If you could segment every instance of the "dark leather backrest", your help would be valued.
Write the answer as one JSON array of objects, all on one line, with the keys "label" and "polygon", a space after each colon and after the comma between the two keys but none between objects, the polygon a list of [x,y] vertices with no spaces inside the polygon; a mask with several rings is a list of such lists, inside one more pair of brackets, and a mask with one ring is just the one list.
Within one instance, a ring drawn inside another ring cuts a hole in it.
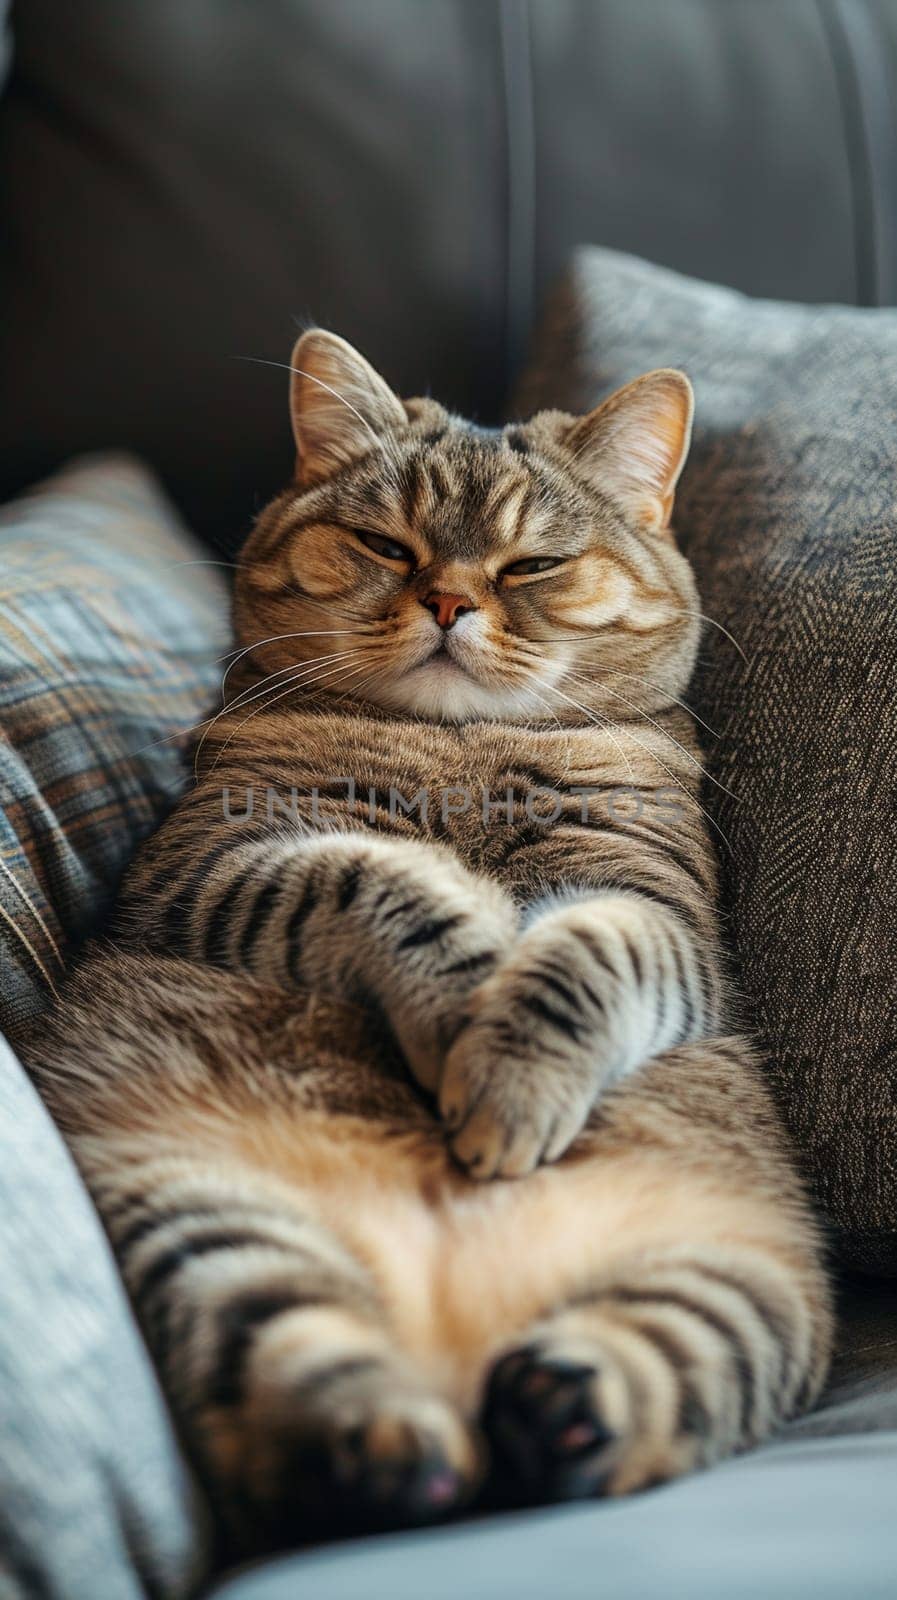
[{"label": "dark leather backrest", "polygon": [[122,6],[121,0],[22,0],[13,10],[15,61],[0,110],[0,223],[3,245],[0,398],[3,492],[9,492],[74,450],[116,444],[134,447],[159,468],[201,531],[227,543],[290,468],[285,373],[238,359],[287,360],[298,318],[329,324],[357,342],[405,394],[427,389],[486,421],[499,416],[545,289],[577,242],[603,242],[755,293],[814,300],[897,300],[893,215],[897,120],[891,103],[897,0],[335,0],[164,0]]}]

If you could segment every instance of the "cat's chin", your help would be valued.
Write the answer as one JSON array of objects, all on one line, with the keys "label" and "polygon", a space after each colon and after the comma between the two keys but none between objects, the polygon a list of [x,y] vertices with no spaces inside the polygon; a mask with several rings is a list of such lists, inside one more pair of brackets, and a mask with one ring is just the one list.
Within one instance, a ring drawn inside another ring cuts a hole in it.
[{"label": "cat's chin", "polygon": [[370,698],[388,710],[445,722],[482,721],[520,721],[541,720],[539,702],[524,690],[498,687],[480,682],[447,655],[440,653],[393,682],[383,682],[368,691]]}]

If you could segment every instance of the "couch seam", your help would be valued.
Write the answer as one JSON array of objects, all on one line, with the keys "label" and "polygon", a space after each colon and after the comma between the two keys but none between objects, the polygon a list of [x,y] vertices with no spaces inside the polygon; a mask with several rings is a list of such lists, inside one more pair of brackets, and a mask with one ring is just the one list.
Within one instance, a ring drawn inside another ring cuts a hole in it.
[{"label": "couch seam", "polygon": [[872,262],[874,273],[875,304],[892,304],[897,298],[897,173],[894,169],[893,151],[897,142],[897,104],[887,66],[894,64],[887,55],[881,28],[874,16],[868,0],[832,0],[837,9],[846,51],[850,55],[856,84],[856,112],[863,138],[869,190]]},{"label": "couch seam", "polygon": [[535,133],[529,0],[499,0],[499,25],[507,159],[505,397],[517,379],[526,354],[533,321],[535,245]]},{"label": "couch seam", "polygon": [[869,307],[880,303],[880,285],[878,280],[877,213],[873,170],[868,140],[868,130],[863,113],[863,90],[862,75],[852,41],[851,30],[840,0],[817,0],[817,7],[834,75],[850,186],[856,304]]}]

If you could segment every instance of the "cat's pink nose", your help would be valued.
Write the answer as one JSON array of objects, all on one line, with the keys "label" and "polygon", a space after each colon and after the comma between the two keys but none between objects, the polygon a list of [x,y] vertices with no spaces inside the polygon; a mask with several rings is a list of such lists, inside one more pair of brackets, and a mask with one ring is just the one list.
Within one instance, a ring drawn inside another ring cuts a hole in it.
[{"label": "cat's pink nose", "polygon": [[433,592],[420,602],[432,613],[441,628],[447,629],[453,626],[459,617],[476,608],[472,600],[462,595],[437,592]]}]

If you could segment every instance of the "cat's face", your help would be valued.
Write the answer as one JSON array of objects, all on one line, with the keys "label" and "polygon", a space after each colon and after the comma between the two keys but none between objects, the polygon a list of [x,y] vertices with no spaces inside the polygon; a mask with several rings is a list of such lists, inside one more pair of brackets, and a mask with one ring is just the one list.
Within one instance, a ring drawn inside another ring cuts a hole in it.
[{"label": "cat's face", "polygon": [[301,338],[293,354],[292,415],[298,455],[296,482],[265,511],[244,550],[235,593],[239,641],[284,704],[311,691],[374,703],[396,712],[441,720],[582,721],[577,707],[613,721],[666,703],[681,692],[692,668],[698,633],[697,600],[689,566],[674,545],[668,526],[675,483],[687,450],[691,417],[691,390],[683,375],[665,370],[638,380],[584,419],[552,411],[494,433],[472,427],[428,400],[401,402],[350,345],[315,330]]}]

